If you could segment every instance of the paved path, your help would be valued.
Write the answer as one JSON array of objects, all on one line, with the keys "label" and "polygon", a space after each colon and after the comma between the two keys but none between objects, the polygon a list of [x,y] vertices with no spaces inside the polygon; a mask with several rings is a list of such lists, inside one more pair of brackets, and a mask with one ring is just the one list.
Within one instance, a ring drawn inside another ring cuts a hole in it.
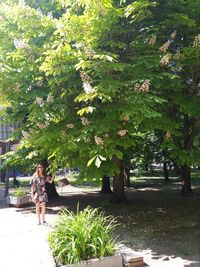
[{"label": "paved path", "polygon": [[[8,207],[6,205],[2,198],[0,198],[0,266],[3,267],[56,267],[55,263],[50,253],[47,239],[49,228],[48,226],[37,225],[36,215],[31,212],[30,208],[26,210],[19,209]],[[46,216],[47,221],[52,221],[51,214]]]},{"label": "paved path", "polygon": [[[51,225],[53,225],[56,219],[57,215],[55,214],[48,214],[48,209],[47,211],[46,220],[49,226],[37,225],[37,219],[36,215],[33,211],[35,210],[33,206],[25,208],[18,208],[10,207],[6,204],[6,200],[4,197],[4,190],[0,189],[0,267],[56,267],[55,263],[49,248],[48,241],[48,233],[51,229]],[[68,193],[74,193],[81,192],[82,189],[69,186],[67,188]],[[62,189],[57,191],[62,194],[64,190]]]}]

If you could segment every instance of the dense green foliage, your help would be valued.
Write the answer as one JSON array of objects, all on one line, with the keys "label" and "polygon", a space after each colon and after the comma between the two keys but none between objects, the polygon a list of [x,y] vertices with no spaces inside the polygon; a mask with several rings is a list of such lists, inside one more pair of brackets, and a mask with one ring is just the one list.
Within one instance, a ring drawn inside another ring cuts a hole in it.
[{"label": "dense green foliage", "polygon": [[[49,158],[52,170],[60,166],[79,167],[84,176],[100,178],[104,175],[113,176],[118,180],[124,166],[130,159],[131,153],[140,160],[142,154],[146,161],[158,160],[171,161],[180,166],[183,180],[190,178],[189,167],[199,165],[199,145],[198,138],[200,122],[199,117],[199,62],[200,37],[199,32],[200,22],[199,18],[200,4],[193,0],[161,1],[142,0],[138,1],[114,1],[110,0],[92,1],[81,0],[73,1],[47,1],[29,1],[25,4],[18,5],[15,0],[1,4],[0,19],[1,24],[0,35],[0,90],[5,108],[3,112],[11,119],[23,121],[23,127],[13,135],[20,139],[21,149],[28,152],[26,157],[32,163],[41,158]],[[156,140],[155,148],[148,146],[150,140]]]},{"label": "dense green foliage", "polygon": [[67,210],[63,210],[60,214],[53,230],[49,235],[49,240],[51,249],[56,260],[62,264],[67,264],[79,262],[82,260],[86,260],[99,257],[109,256],[114,254],[116,247],[116,243],[112,236],[112,232],[116,226],[114,219],[110,216],[106,216],[101,212],[95,209],[88,207],[81,211],[77,211],[77,215]]}]

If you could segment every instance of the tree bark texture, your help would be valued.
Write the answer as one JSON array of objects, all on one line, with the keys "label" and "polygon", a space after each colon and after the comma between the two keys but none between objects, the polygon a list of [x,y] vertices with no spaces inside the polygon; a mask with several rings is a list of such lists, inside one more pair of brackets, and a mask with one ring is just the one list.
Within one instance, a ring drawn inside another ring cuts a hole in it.
[{"label": "tree bark texture", "polygon": [[[197,133],[196,126],[196,120],[193,118],[188,118],[190,117],[186,114],[184,114],[184,148],[189,154],[192,149],[193,142],[195,137]],[[180,167],[180,173],[182,181],[182,185],[181,192],[182,194],[191,193],[193,192],[191,186],[191,168],[189,164],[185,164],[181,166]]]},{"label": "tree bark texture", "polygon": [[125,187],[129,188],[131,186],[130,181],[130,169],[125,167],[124,170],[124,183]]},{"label": "tree bark texture", "polygon": [[124,167],[123,160],[118,159],[117,157],[113,157],[113,160],[117,166],[119,170],[119,172],[115,174],[113,181],[113,195],[111,199],[111,202],[123,202],[127,201],[127,200],[124,188]]},{"label": "tree bark texture", "polygon": [[45,185],[49,201],[50,200],[60,197],[59,196],[59,194],[57,193],[54,181],[52,183],[46,182],[46,183]]},{"label": "tree bark texture", "polygon": [[181,174],[182,182],[181,194],[193,193],[191,186],[191,167],[187,165],[182,165],[184,166],[180,166],[180,170]]},{"label": "tree bark texture", "polygon": [[165,160],[163,163],[163,170],[164,174],[165,182],[169,182],[169,174],[168,170],[167,163]]},{"label": "tree bark texture", "polygon": [[102,179],[102,187],[100,192],[103,193],[112,193],[112,191],[110,185],[110,177],[109,177],[105,175],[104,175]]}]

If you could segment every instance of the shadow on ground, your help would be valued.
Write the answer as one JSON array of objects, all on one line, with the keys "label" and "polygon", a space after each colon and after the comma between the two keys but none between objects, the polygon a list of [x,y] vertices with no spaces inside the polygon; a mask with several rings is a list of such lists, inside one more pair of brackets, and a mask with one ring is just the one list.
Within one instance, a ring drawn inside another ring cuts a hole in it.
[{"label": "shadow on ground", "polygon": [[[61,209],[66,208],[75,212],[77,209],[77,205],[79,205],[79,210],[83,209],[87,206],[100,207],[104,210],[106,214],[112,215],[116,218],[120,225],[116,230],[115,234],[118,236],[118,240],[122,241],[137,251],[141,251],[152,259],[158,261],[162,260],[162,263],[173,262],[184,259],[186,264],[176,266],[181,266],[200,267],[200,191],[198,187],[194,190],[194,195],[180,196],[180,187],[179,183],[170,183],[166,185],[157,183],[153,180],[147,184],[137,185],[127,190],[127,196],[129,200],[126,204],[110,204],[111,194],[101,194],[97,191],[83,192],[76,192],[76,188],[68,192],[63,190],[62,194],[59,198],[49,202],[47,208],[47,214],[56,215]],[[24,213],[35,212],[33,206],[20,209],[20,212]],[[172,265],[159,265],[162,266],[174,266]]]}]

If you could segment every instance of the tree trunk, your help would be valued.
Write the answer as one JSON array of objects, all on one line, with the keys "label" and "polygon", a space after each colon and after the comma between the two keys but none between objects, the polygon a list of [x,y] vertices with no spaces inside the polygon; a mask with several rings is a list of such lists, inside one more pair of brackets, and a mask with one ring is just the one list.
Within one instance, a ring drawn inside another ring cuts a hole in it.
[{"label": "tree trunk", "polygon": [[164,174],[165,182],[169,182],[169,175],[168,170],[167,163],[165,160],[163,163],[163,170]]},{"label": "tree trunk", "polygon": [[20,184],[18,180],[16,178],[16,173],[14,169],[13,170],[13,185],[16,187],[18,187]]},{"label": "tree trunk", "polygon": [[49,201],[50,200],[60,197],[59,196],[59,194],[57,193],[54,181],[51,183],[47,181],[45,185]]},{"label": "tree trunk", "polygon": [[[5,183],[6,179],[6,173],[3,169],[1,172],[0,170],[0,178],[1,182]],[[1,143],[1,155],[4,155],[6,152],[6,143]],[[2,158],[0,161],[1,165],[3,162]]]},{"label": "tree trunk", "polygon": [[102,179],[102,187],[100,193],[112,193],[112,191],[110,185],[110,177],[109,177],[105,175],[104,175]]},{"label": "tree trunk", "polygon": [[131,186],[130,181],[130,169],[128,168],[124,168],[124,183],[125,187],[129,188]]},{"label": "tree trunk", "polygon": [[153,175],[154,172],[153,165],[151,162],[149,165],[150,173]]},{"label": "tree trunk", "polygon": [[[184,126],[183,130],[184,138],[184,148],[187,152],[191,152],[193,143],[194,141],[194,137],[196,136],[197,132],[197,120],[193,118],[189,118],[189,116],[188,114],[184,114]],[[193,193],[192,189],[191,188],[191,169],[190,165],[186,164],[185,164],[180,167],[180,171],[182,182],[181,194]]]},{"label": "tree trunk", "polygon": [[181,194],[193,193],[193,192],[191,188],[191,167],[187,165],[182,165],[184,166],[180,166],[180,169],[182,181],[182,185]]},{"label": "tree trunk", "polygon": [[4,197],[7,197],[9,193],[9,172],[7,168],[5,178],[5,188]]},{"label": "tree trunk", "polygon": [[147,173],[149,169],[149,163],[148,162],[144,164],[144,168]]},{"label": "tree trunk", "polygon": [[[45,184],[46,191],[48,196],[48,199],[51,200],[59,197],[59,194],[57,193],[54,181],[51,181],[49,183],[48,178]],[[43,160],[42,164],[45,168],[46,169],[47,169],[49,165],[47,160]],[[52,175],[50,174],[46,175],[50,177],[50,180],[52,179]]]},{"label": "tree trunk", "polygon": [[176,162],[174,162],[174,170],[176,175],[179,176],[180,176],[180,168]]},{"label": "tree trunk", "polygon": [[113,195],[111,199],[111,202],[123,202],[127,201],[126,194],[125,196],[124,183],[124,166],[123,161],[117,158],[118,157],[113,157],[113,160],[117,166],[119,170],[119,173],[116,173],[113,180]]},{"label": "tree trunk", "polygon": [[5,179],[6,177],[5,171],[0,171],[0,178],[1,182],[5,183]]}]

